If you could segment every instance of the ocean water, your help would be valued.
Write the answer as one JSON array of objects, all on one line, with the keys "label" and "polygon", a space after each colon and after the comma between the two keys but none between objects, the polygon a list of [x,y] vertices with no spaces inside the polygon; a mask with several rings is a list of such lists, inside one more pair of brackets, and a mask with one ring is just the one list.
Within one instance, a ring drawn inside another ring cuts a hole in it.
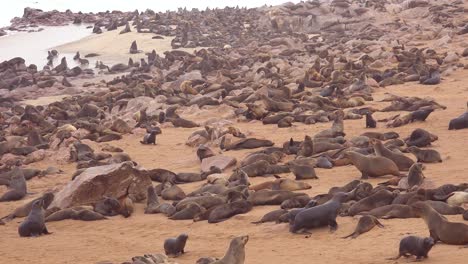
[{"label": "ocean water", "polygon": [[[136,9],[142,11],[148,8],[157,11],[176,10],[181,7],[205,9],[206,7],[215,8],[222,8],[226,6],[255,7],[266,5],[277,5],[289,1],[283,0],[195,0],[108,0],[2,0],[2,6],[0,9],[0,27],[7,26],[12,18],[22,16],[25,7],[29,7],[38,8],[46,11],[55,9],[61,11],[69,9],[75,12],[81,11],[84,12],[96,12],[109,10],[132,11]],[[292,0],[291,2],[300,2],[297,0]]]}]

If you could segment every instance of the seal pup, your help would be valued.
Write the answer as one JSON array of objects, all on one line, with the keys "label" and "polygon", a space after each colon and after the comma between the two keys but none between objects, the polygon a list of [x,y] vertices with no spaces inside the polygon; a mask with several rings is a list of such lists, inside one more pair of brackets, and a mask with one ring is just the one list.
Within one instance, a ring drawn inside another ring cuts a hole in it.
[{"label": "seal pup", "polygon": [[366,112],[366,128],[376,128],[377,124],[376,120],[372,117],[372,113],[370,112]]},{"label": "seal pup", "polygon": [[429,163],[433,163],[442,162],[442,159],[440,155],[436,150],[430,149],[421,149],[415,146],[407,147],[407,151],[411,153],[417,158],[417,162]]},{"label": "seal pup", "polygon": [[0,202],[15,201],[20,200],[26,196],[27,192],[27,187],[23,172],[22,171],[19,167],[15,167],[12,172],[13,176],[12,174],[9,184],[9,188],[7,192],[3,194],[0,198]]},{"label": "seal pup", "polygon": [[50,234],[47,229],[45,225],[43,207],[44,200],[36,200],[33,204],[30,212],[26,219],[20,224],[18,228],[18,232],[21,237],[39,236],[43,234]]},{"label": "seal pup", "polygon": [[169,256],[170,255],[176,257],[180,255],[185,253],[184,250],[188,236],[188,235],[184,233],[177,236],[179,237],[173,238],[169,238],[165,240],[164,245],[165,254]]},{"label": "seal pup", "polygon": [[356,227],[355,231],[349,235],[342,237],[343,239],[351,237],[354,239],[358,237],[359,235],[367,232],[374,228],[376,225],[381,228],[385,226],[380,223],[376,217],[369,215],[365,215],[361,217],[360,218]]},{"label": "seal pup", "polygon": [[309,208],[299,212],[294,219],[290,219],[290,233],[296,233],[309,234],[311,233],[304,230],[307,229],[324,226],[330,226],[330,230],[331,232],[335,231],[338,227],[336,220],[337,215],[342,203],[346,201],[349,196],[345,193],[341,193],[341,192],[334,195],[332,199],[324,204]]},{"label": "seal pup", "polygon": [[266,214],[258,221],[251,222],[251,223],[256,224],[264,223],[269,222],[277,222],[280,216],[284,215],[284,214],[288,213],[288,210],[284,209],[277,209],[279,210],[275,210]]},{"label": "seal pup", "polygon": [[161,131],[156,129],[152,129],[149,133],[145,134],[145,135],[142,141],[139,142],[142,144],[151,144],[156,145],[156,135],[161,133]]},{"label": "seal pup", "polygon": [[434,239],[434,242],[441,241],[444,243],[454,245],[464,245],[468,244],[468,225],[462,223],[450,222],[436,211],[428,204],[424,202],[417,202],[412,204],[413,210],[416,214],[418,216],[422,218],[428,226],[430,237]]},{"label": "seal pup", "polygon": [[401,256],[408,257],[412,255],[416,256],[416,260],[421,260],[424,256],[424,258],[428,258],[428,253],[434,245],[435,243],[434,239],[430,237],[423,238],[415,236],[407,236],[400,241],[399,248],[399,255],[394,258],[390,258],[387,260],[398,260]]},{"label": "seal pup", "polygon": [[423,164],[421,163],[414,163],[411,167],[409,171],[407,179],[408,183],[408,189],[410,189],[414,186],[420,186],[423,182],[425,177],[422,171],[423,167]]},{"label": "seal pup", "polygon": [[211,263],[214,264],[244,264],[245,260],[245,246],[249,239],[249,236],[245,235],[247,236],[240,236],[233,239],[230,243],[230,245],[226,253],[223,258],[214,262]]},{"label": "seal pup", "polygon": [[366,156],[354,151],[347,151],[344,155],[351,160],[352,164],[361,172],[361,179],[367,179],[370,177],[377,177],[387,175],[401,176],[399,170],[396,164],[392,160],[385,157],[379,156]]}]

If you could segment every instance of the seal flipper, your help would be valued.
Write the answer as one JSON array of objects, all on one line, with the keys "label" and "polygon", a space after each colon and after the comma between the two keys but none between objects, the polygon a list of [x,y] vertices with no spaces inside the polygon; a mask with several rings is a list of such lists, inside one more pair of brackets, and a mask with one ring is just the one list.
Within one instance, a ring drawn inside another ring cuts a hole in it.
[{"label": "seal flipper", "polygon": [[330,228],[330,232],[332,233],[336,231],[338,227],[338,225],[336,221],[337,220],[329,220],[328,225],[329,223]]}]

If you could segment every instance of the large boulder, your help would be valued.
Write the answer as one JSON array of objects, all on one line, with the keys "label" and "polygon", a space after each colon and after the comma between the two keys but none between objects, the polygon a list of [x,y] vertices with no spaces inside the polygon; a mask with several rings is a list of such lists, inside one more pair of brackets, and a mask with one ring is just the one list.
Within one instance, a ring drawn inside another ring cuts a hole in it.
[{"label": "large boulder", "polygon": [[218,168],[223,171],[227,168],[236,164],[238,162],[235,158],[227,156],[219,155],[215,156],[214,156],[203,159],[202,162],[201,166],[202,172],[209,172],[211,167],[213,166]]},{"label": "large boulder", "polygon": [[96,202],[105,196],[117,198],[124,196],[128,193],[129,198],[137,202],[146,199],[147,187],[152,185],[151,179],[146,175],[135,169],[132,162],[124,162],[122,163],[114,164],[89,168],[85,170],[69,183],[60,191],[55,196],[55,198],[51,206],[55,206],[63,209],[74,206],[88,204]]}]

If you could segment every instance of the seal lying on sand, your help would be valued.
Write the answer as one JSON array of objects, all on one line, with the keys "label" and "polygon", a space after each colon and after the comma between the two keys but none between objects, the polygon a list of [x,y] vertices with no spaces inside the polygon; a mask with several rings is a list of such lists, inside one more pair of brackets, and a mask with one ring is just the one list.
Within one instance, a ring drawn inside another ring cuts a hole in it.
[{"label": "seal lying on sand", "polygon": [[467,104],[467,111],[460,116],[456,118],[451,120],[449,124],[449,130],[456,130],[461,129],[468,128],[468,101]]},{"label": "seal lying on sand", "polygon": [[345,156],[351,160],[351,161],[362,174],[362,179],[366,179],[369,177],[377,177],[387,175],[401,176],[399,170],[396,164],[391,160],[385,157],[375,156],[366,156],[354,151],[349,151],[345,153]]},{"label": "seal lying on sand", "polygon": [[249,236],[242,236],[234,238],[231,242],[230,245],[226,253],[222,259],[212,262],[212,264],[244,264],[245,260],[245,246],[249,239]]},{"label": "seal lying on sand", "polygon": [[354,232],[347,236],[343,237],[344,238],[352,237],[353,239],[359,236],[359,235],[369,231],[375,227],[376,225],[382,228],[384,227],[378,220],[376,217],[369,215],[365,215],[360,218],[357,226]]}]

